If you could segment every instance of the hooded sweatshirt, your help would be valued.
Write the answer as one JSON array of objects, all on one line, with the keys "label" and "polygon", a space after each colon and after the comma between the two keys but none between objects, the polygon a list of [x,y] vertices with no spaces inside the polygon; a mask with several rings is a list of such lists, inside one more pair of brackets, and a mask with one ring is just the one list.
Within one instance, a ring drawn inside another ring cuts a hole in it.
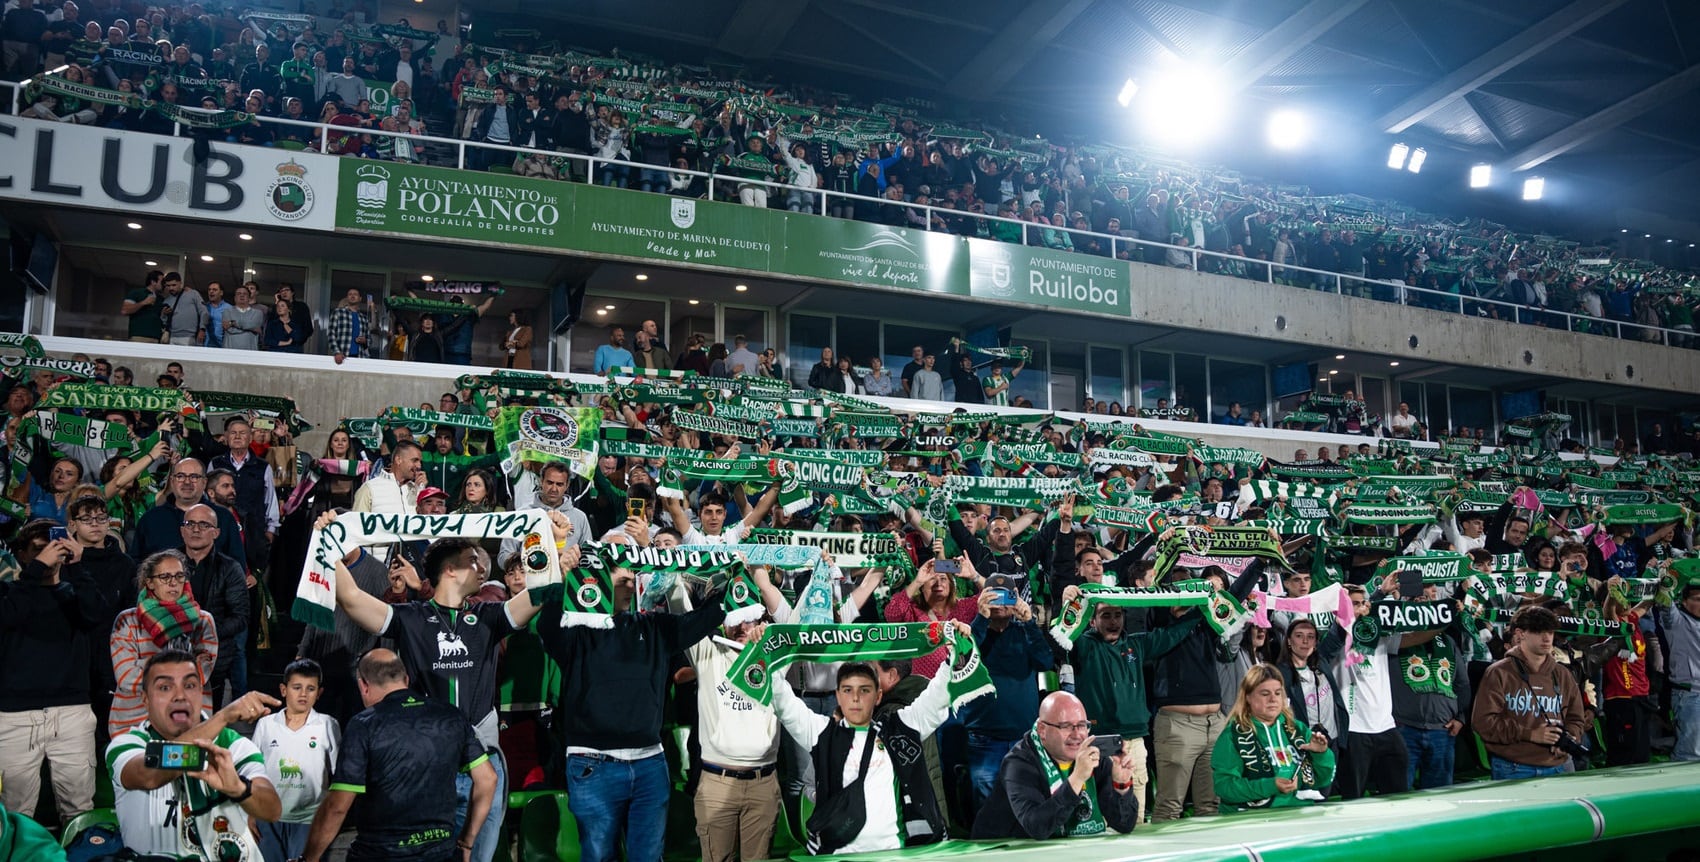
[{"label": "hooded sweatshirt", "polygon": [[1557,766],[1569,761],[1570,755],[1549,746],[1528,741],[1532,731],[1547,724],[1549,719],[1561,719],[1566,735],[1579,740],[1583,730],[1583,700],[1573,676],[1556,662],[1550,655],[1537,660],[1518,646],[1508,651],[1505,657],[1488,668],[1475,695],[1472,724],[1490,754],[1521,764],[1540,767]]}]

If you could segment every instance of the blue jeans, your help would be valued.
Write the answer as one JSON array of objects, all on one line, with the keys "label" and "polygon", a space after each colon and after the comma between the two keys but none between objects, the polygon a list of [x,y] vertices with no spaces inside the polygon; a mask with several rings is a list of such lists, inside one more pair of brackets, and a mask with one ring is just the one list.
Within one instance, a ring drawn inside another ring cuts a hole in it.
[{"label": "blue jeans", "polygon": [[284,862],[302,855],[309,837],[311,827],[311,823],[297,823],[267,822],[255,820],[259,835],[259,845],[263,859],[267,862]]},{"label": "blue jeans", "polygon": [[1677,735],[1672,755],[1673,761],[1691,761],[1700,760],[1700,692],[1672,688],[1671,693],[1672,710],[1675,720]]},{"label": "blue jeans", "polygon": [[1450,786],[1453,782],[1455,755],[1455,738],[1444,729],[1422,729],[1400,726],[1399,730],[1405,741],[1408,752],[1408,784],[1413,789],[1426,789]]},{"label": "blue jeans", "polygon": [[1017,743],[1019,739],[1001,740],[970,731],[968,735],[968,755],[970,776],[974,795],[973,806],[977,811],[991,793],[1004,757]]},{"label": "blue jeans", "polygon": [[1493,755],[1490,759],[1490,771],[1492,780],[1498,781],[1553,776],[1565,774],[1570,771],[1567,764],[1547,767],[1532,766],[1513,762]]},{"label": "blue jeans", "polygon": [[578,826],[582,862],[612,862],[619,858],[623,838],[626,862],[661,862],[670,789],[665,754],[658,754],[638,761],[625,761],[570,755],[566,759],[568,804]]},{"label": "blue jeans", "polygon": [[[491,862],[501,839],[501,829],[507,806],[508,781],[505,760],[499,749],[490,748],[488,752],[489,762],[496,771],[496,788],[487,817],[476,838],[471,856],[471,862]],[[472,781],[469,773],[461,773],[456,776],[456,798],[455,833],[457,840],[464,826],[471,795]]]},{"label": "blue jeans", "polygon": [[644,192],[665,193],[668,187],[667,177],[665,172],[658,170],[642,169],[640,173],[640,187]]}]

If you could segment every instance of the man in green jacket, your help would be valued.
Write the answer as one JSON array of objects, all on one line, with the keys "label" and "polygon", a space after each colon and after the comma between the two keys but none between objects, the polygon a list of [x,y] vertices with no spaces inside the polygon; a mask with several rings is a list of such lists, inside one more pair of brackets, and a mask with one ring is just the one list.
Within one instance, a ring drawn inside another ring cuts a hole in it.
[{"label": "man in green jacket", "polygon": [[[1145,737],[1150,733],[1151,714],[1147,706],[1144,666],[1177,647],[1193,630],[1202,615],[1194,613],[1176,625],[1136,634],[1124,634],[1124,609],[1100,605],[1094,612],[1090,630],[1076,641],[1069,656],[1074,669],[1075,691],[1094,724],[1093,731],[1097,737],[1120,736],[1126,743],[1125,751],[1131,754],[1135,765],[1133,794],[1144,814],[1146,788],[1149,782]],[[1080,592],[1073,584],[1064,590],[1062,604],[1066,607]]]}]

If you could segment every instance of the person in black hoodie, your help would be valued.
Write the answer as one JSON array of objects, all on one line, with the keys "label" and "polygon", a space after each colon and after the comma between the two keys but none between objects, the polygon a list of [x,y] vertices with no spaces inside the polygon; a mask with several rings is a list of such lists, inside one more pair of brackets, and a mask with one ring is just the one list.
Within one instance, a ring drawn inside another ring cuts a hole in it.
[{"label": "person in black hoodie", "polygon": [[[830,163],[823,168],[820,173],[824,189],[839,195],[856,194],[857,173],[855,164],[847,160],[844,151],[838,151],[832,155]],[[848,198],[832,196],[828,198],[828,214],[835,218],[850,219],[854,214],[854,201]]]},{"label": "person in black hoodie", "polygon": [[[82,546],[80,560],[67,565],[61,579],[76,583],[88,577],[101,596],[104,611],[89,630],[89,649],[92,656],[110,656],[110,641],[114,620],[121,609],[134,606],[138,598],[136,587],[136,562],[123,551],[121,543],[109,534],[111,520],[106,509],[105,501],[94,495],[87,495],[72,502],[67,511],[70,536]],[[104,736],[116,681],[110,661],[90,661],[91,704],[96,714],[98,732]],[[105,738],[98,740],[103,751]]]},{"label": "person in black hoodie", "polygon": [[[1211,768],[1212,747],[1225,726],[1217,668],[1217,635],[1209,627],[1199,627],[1175,648],[1158,659],[1150,681],[1151,705],[1156,712],[1153,724],[1153,745],[1157,755],[1157,783],[1151,821],[1178,820],[1190,784],[1195,816],[1213,816],[1218,812]],[[1243,602],[1262,575],[1263,561],[1255,560],[1230,584],[1225,584],[1221,569],[1205,569],[1205,577]],[[1175,608],[1171,614],[1151,614],[1152,627],[1179,624],[1187,608]]]},{"label": "person in black hoodie", "polygon": [[615,609],[607,629],[586,625],[563,626],[561,602],[546,603],[535,626],[548,656],[556,662],[562,674],[557,720],[562,723],[567,750],[566,773],[569,806],[578,824],[582,858],[587,862],[614,862],[623,850],[627,862],[659,862],[662,855],[670,781],[661,743],[662,715],[668,689],[672,657],[716,631],[726,619],[722,589],[710,593],[695,610],[681,615],[634,612],[635,578],[631,570],[615,569],[611,575]]},{"label": "person in black hoodie", "polygon": [[10,544],[13,555],[24,563],[17,581],[0,582],[0,801],[6,810],[33,817],[39,793],[42,760],[50,762],[56,808],[62,823],[94,807],[96,718],[90,708],[91,634],[102,619],[110,620],[110,607],[89,572],[76,572],[71,564],[81,561],[82,544],[70,538],[49,539],[54,523],[40,519],[24,526]]}]

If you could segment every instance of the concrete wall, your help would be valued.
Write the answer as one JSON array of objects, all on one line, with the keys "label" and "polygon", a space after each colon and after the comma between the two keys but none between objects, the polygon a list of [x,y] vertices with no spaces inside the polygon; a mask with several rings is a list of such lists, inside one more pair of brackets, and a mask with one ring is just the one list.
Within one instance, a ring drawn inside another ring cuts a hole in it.
[{"label": "concrete wall", "polygon": [[[1219,333],[1235,333],[1303,345],[1380,354],[1569,379],[1615,383],[1638,388],[1700,394],[1700,354],[1669,347],[1483,319],[1177,269],[1135,265],[1133,277],[1133,317],[1141,322]],[[1413,348],[1408,341],[1414,334],[1419,343]]]}]

